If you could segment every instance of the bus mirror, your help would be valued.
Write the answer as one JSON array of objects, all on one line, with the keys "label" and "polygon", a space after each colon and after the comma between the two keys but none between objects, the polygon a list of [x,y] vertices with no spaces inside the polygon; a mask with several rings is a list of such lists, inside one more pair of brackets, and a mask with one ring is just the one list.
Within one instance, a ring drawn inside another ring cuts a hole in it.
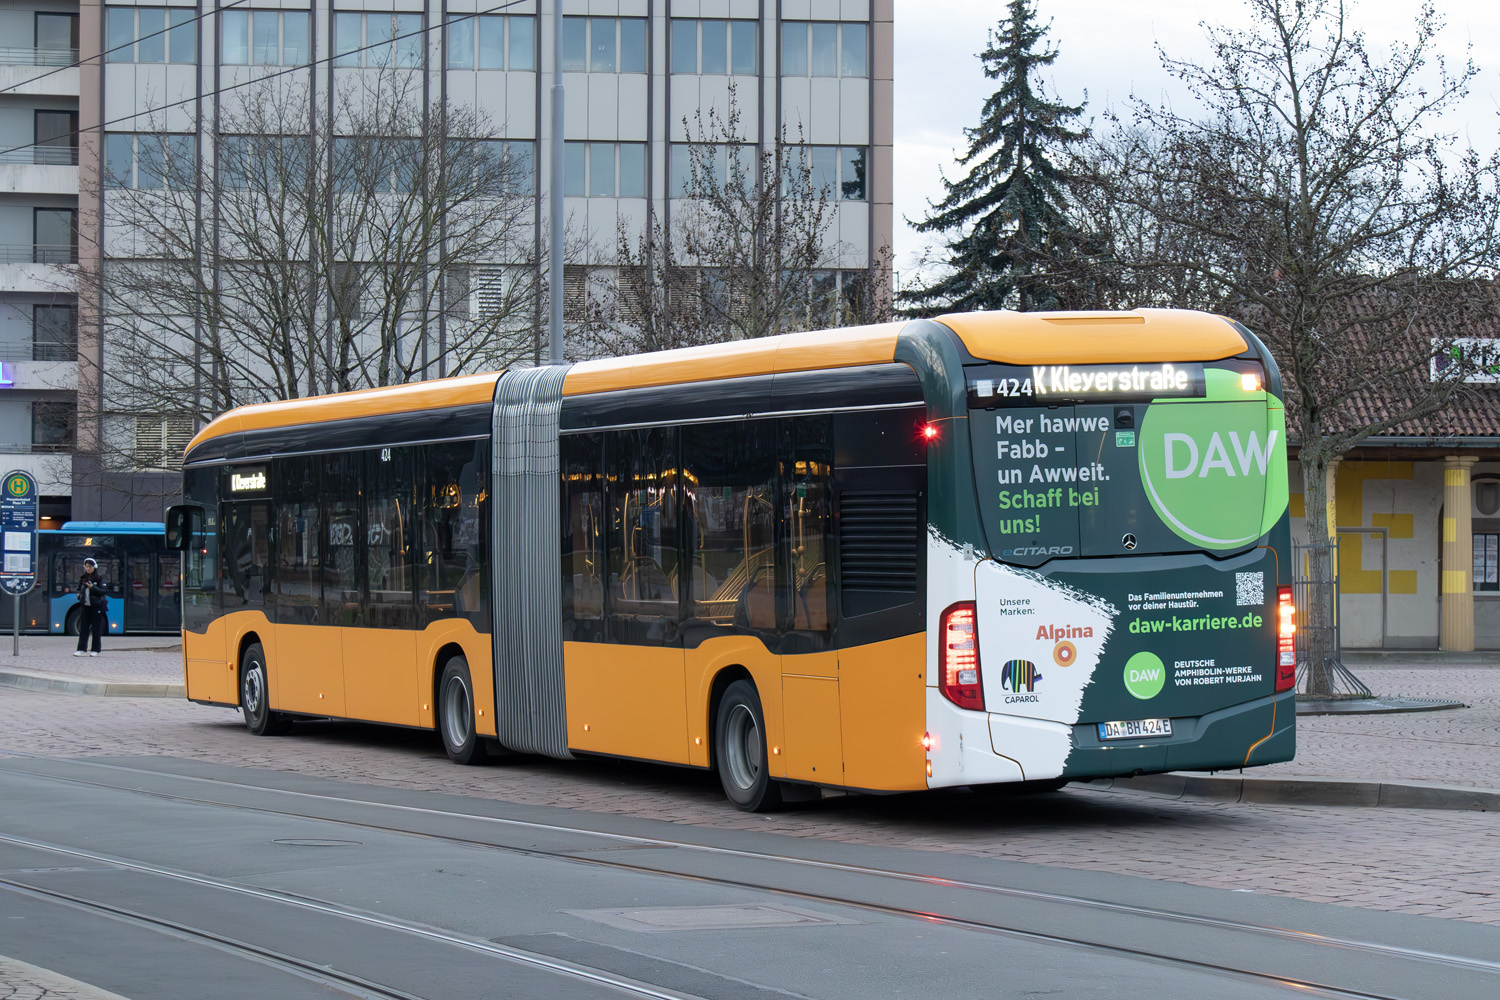
[{"label": "bus mirror", "polygon": [[186,550],[190,546],[193,533],[202,523],[202,509],[192,505],[173,505],[166,509],[164,531],[166,548],[176,550]]}]

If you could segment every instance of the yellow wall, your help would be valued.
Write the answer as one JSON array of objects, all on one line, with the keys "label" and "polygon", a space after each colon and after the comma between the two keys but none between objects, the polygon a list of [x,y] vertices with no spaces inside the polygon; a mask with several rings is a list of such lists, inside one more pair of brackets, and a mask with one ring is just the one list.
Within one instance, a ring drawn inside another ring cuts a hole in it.
[{"label": "yellow wall", "polygon": [[[1411,513],[1393,512],[1374,512],[1366,523],[1364,489],[1366,482],[1381,480],[1413,480],[1412,462],[1387,462],[1343,461],[1337,466],[1335,490],[1336,522],[1339,527],[1388,527],[1390,538],[1412,538],[1414,517]],[[1339,557],[1340,591],[1345,594],[1380,594],[1381,576],[1379,569],[1365,569],[1363,565],[1363,549],[1369,536],[1357,533],[1339,534]],[[1392,594],[1417,594],[1418,579],[1416,570],[1393,569],[1386,567],[1388,592]]]}]

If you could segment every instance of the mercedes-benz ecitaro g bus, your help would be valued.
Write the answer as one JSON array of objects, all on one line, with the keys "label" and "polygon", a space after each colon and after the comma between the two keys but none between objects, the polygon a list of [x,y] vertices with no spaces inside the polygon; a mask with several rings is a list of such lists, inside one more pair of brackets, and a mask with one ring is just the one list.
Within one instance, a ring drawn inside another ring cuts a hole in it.
[{"label": "mercedes-benz ecitaro g bus", "polygon": [[753,810],[834,788],[881,792],[961,785],[1043,787],[1100,776],[1253,766],[1292,758],[1295,716],[1286,447],[1280,376],[1264,345],[1237,322],[1193,312],[973,313],[459,378],[240,408],[213,420],[188,447],[182,506],[169,512],[169,537],[184,550],[184,658],[189,699],[239,708],[253,733],[283,731],[300,718],[345,718],[437,729],[451,758],[466,764],[496,753],[597,754],[716,769],[732,802]]}]

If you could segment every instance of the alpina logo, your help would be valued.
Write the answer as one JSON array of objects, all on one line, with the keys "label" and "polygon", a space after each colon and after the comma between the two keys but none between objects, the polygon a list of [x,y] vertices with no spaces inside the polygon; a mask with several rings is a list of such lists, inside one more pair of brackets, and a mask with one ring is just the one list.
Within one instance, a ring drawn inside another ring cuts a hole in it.
[{"label": "alpina logo", "polygon": [[1091,638],[1095,635],[1091,626],[1051,625],[1044,625],[1037,628],[1036,639],[1054,641],[1053,660],[1058,666],[1067,667],[1075,663],[1078,655],[1076,645],[1068,640]]},{"label": "alpina logo", "polygon": [[1086,626],[1082,627],[1051,625],[1042,625],[1037,630],[1036,639],[1046,639],[1056,641],[1077,638],[1092,638],[1094,634],[1092,627]]}]

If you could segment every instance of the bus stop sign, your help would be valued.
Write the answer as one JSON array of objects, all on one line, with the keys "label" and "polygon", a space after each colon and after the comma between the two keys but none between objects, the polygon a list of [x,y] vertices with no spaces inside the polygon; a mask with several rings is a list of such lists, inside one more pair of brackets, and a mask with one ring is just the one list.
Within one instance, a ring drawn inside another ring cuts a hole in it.
[{"label": "bus stop sign", "polygon": [[29,473],[17,470],[6,473],[0,486],[0,590],[17,597],[31,591],[35,585],[38,517],[38,498],[35,480]]}]

